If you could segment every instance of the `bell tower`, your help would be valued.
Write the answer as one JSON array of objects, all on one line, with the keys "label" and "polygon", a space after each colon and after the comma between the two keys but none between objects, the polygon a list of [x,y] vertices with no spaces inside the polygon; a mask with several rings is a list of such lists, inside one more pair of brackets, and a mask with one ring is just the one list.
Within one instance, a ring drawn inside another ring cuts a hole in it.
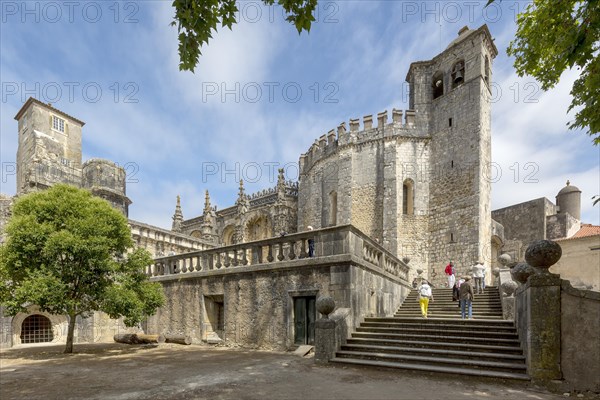
[{"label": "bell tower", "polygon": [[474,31],[464,26],[444,51],[429,61],[412,63],[407,77],[410,87],[410,106],[416,110],[417,123],[426,126],[431,138],[429,170],[429,267],[439,272],[451,259],[457,266],[460,274],[480,259],[489,266],[491,262],[491,189],[490,176],[491,150],[491,64],[498,52],[487,26],[483,25]]}]

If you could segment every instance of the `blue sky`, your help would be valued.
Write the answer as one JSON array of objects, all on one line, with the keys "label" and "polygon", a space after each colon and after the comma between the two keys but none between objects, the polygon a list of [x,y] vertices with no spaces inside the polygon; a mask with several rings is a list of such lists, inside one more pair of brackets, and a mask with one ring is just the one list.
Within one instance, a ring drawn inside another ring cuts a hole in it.
[{"label": "blue sky", "polygon": [[248,193],[276,185],[275,168],[284,167],[289,179],[296,180],[298,158],[314,140],[343,121],[395,108],[408,109],[405,78],[410,62],[430,59],[446,47],[464,24],[474,29],[487,22],[500,53],[493,63],[492,152],[496,173],[492,185],[493,209],[541,197],[552,200],[568,179],[582,190],[582,220],[600,225],[600,207],[591,207],[591,196],[600,193],[599,148],[592,146],[589,136],[566,129],[569,92],[576,73],[566,71],[558,87],[545,94],[531,77],[518,78],[505,49],[516,31],[515,15],[526,3],[507,0],[484,10],[485,1],[458,2],[410,1],[320,1],[317,19],[310,33],[300,35],[285,21],[280,8],[264,6],[260,1],[240,1],[239,25],[219,31],[204,52],[195,73],[178,71],[177,30],[169,25],[174,13],[170,1],[126,1],[20,2],[2,1],[0,35],[2,98],[0,105],[2,193],[15,194],[15,179],[11,172],[17,149],[17,126],[14,116],[28,96],[34,96],[86,122],[83,132],[83,158],[104,157],[127,167],[131,218],[170,229],[176,196],[180,194],[185,219],[202,213],[205,188],[211,192],[212,203],[222,208],[235,203],[239,178],[245,179]]}]

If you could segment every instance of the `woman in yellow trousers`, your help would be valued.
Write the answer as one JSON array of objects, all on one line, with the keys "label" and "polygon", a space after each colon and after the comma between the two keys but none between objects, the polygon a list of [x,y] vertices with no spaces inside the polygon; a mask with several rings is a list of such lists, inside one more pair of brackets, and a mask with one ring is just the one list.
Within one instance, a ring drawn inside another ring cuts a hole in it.
[{"label": "woman in yellow trousers", "polygon": [[423,318],[427,318],[429,301],[434,301],[431,287],[426,280],[423,280],[421,284],[418,289],[420,307]]}]

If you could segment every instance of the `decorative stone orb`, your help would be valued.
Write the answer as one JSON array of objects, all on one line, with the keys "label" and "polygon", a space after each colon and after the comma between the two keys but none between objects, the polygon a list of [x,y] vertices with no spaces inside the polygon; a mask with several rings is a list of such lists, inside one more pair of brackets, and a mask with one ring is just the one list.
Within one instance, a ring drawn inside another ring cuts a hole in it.
[{"label": "decorative stone orb", "polygon": [[528,247],[525,253],[525,259],[528,264],[532,266],[546,271],[560,259],[562,254],[562,249],[558,243],[548,240],[538,240],[531,243]]},{"label": "decorative stone orb", "polygon": [[424,270],[419,268],[419,269],[416,270],[419,276],[420,275],[422,274]]},{"label": "decorative stone orb", "polygon": [[405,256],[405,257],[402,258],[402,261],[406,264],[408,264],[410,262],[410,258]]},{"label": "decorative stone orb", "polygon": [[535,268],[530,265],[526,263],[519,263],[513,267],[510,272],[513,280],[522,284],[525,284],[530,276],[536,273]]},{"label": "decorative stone orb", "polygon": [[498,277],[500,272],[500,268],[496,267],[494,269],[493,267],[492,274],[496,277]]},{"label": "decorative stone orb", "polygon": [[512,281],[506,281],[508,282],[503,282],[501,285],[501,289],[504,294],[509,297],[513,297],[514,293],[519,285],[516,282]]},{"label": "decorative stone orb", "polygon": [[326,317],[327,319],[329,314],[334,311],[335,307],[335,302],[332,297],[326,296],[322,296],[317,299],[316,304],[317,311],[322,314]]},{"label": "decorative stone orb", "polygon": [[512,259],[510,255],[505,253],[499,256],[498,259],[501,265],[502,265],[505,267],[509,265],[512,261]]}]

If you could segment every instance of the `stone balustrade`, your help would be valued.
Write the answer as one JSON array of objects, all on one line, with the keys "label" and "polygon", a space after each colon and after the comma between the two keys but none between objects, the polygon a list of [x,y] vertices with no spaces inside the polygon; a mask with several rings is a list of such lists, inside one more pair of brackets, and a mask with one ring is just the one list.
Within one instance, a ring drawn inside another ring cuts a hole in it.
[{"label": "stone balustrade", "polygon": [[[393,276],[407,283],[410,267],[351,225],[340,226],[304,232],[262,240],[203,250],[170,256],[156,258],[153,264],[149,265],[146,270],[147,275],[153,277],[164,277],[171,276],[180,278],[187,275],[191,277],[196,273],[203,273],[220,270],[233,270],[256,265],[282,265],[286,262],[307,259],[311,259],[310,263],[330,262],[332,257],[346,255],[346,259],[355,260],[359,263],[366,264],[371,268]],[[309,258],[309,244],[310,240],[314,241],[314,253]]]}]

